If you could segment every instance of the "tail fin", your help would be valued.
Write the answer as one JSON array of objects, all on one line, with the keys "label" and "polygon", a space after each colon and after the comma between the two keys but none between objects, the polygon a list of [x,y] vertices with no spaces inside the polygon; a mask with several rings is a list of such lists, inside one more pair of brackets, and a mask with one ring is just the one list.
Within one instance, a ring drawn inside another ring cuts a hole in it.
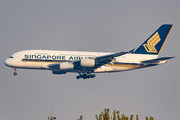
[{"label": "tail fin", "polygon": [[170,32],[173,26],[172,24],[165,24],[161,26],[145,41],[139,48],[138,48],[133,52],[136,54],[146,54],[159,55],[160,52]]}]

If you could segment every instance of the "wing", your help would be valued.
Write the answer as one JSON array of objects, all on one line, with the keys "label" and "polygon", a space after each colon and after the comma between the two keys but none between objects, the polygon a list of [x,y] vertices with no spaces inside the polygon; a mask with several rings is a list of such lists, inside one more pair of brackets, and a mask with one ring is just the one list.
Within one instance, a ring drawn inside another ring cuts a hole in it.
[{"label": "wing", "polygon": [[94,63],[95,65],[91,67],[87,67],[81,66],[81,60],[75,61],[73,63],[75,67],[75,70],[78,70],[82,72],[93,72],[94,70],[95,69],[96,69],[101,66],[111,62],[111,61],[115,59],[115,57],[122,56],[123,55],[131,52],[135,50],[133,48],[133,50],[126,52],[122,52],[111,54],[100,56],[93,58],[88,58],[91,59],[93,62],[94,60]]},{"label": "wing", "polygon": [[[79,60],[75,61],[67,61],[53,64],[49,64],[48,67],[50,69],[54,71],[58,71],[62,71],[62,69],[67,72],[69,71],[88,72],[92,72],[99,67],[106,64],[111,62],[111,61],[115,59],[115,57],[121,56],[128,53],[132,52],[134,50],[132,50],[128,52],[122,52],[111,54],[95,57],[90,58],[86,59]],[[84,66],[82,65],[82,61],[84,61],[86,65]],[[57,72],[58,73],[56,74],[62,74],[65,72],[61,73]],[[53,72],[55,73],[56,73],[56,72]]]},{"label": "wing", "polygon": [[108,63],[112,61],[114,58],[115,60],[115,57],[121,56],[125,54],[130,53],[132,50],[128,52],[121,52],[107,55],[101,56],[95,58],[96,62],[96,63],[98,67]]}]

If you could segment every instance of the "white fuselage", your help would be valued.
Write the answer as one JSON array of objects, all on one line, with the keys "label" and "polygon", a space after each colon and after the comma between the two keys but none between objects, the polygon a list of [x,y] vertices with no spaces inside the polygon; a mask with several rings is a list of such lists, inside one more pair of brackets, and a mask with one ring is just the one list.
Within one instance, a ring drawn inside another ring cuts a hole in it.
[{"label": "white fuselage", "polygon": [[[21,51],[14,54],[7,59],[5,61],[5,65],[6,65],[13,68],[34,69],[41,69],[54,70],[48,67],[50,64],[66,62],[72,62],[77,61],[81,59],[85,59],[90,57],[93,58],[104,55],[112,54],[111,53],[95,52],[89,52],[69,51],[63,51],[45,50],[24,50],[26,51]],[[119,57],[115,57],[115,60],[98,68],[94,70],[95,73],[102,72],[114,72],[128,70],[146,67],[150,66],[149,65],[141,64],[141,61],[143,61],[157,58],[157,55],[136,54],[135,54],[129,53]],[[74,70],[70,71],[67,72],[78,72]]]}]

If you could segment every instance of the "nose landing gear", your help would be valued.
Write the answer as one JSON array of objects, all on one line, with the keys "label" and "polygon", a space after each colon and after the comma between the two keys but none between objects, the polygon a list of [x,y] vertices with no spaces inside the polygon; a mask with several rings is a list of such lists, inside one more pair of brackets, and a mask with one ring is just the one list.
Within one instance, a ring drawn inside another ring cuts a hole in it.
[{"label": "nose landing gear", "polygon": [[82,78],[85,79],[94,78],[95,76],[95,74],[81,74],[76,77],[78,79]]},{"label": "nose landing gear", "polygon": [[16,68],[14,68],[14,72],[13,75],[16,76],[17,75]]}]

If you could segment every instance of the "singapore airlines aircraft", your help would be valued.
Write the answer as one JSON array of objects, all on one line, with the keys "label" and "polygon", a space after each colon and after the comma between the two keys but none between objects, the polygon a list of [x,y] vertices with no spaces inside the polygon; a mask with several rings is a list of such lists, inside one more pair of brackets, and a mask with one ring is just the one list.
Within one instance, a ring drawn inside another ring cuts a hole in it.
[{"label": "singapore airlines aircraft", "polygon": [[168,59],[175,58],[173,57],[164,57],[158,58],[158,56],[171,30],[173,26],[172,24],[164,24],[157,29],[141,46],[136,49],[126,52],[111,53],[93,52],[66,51],[43,50],[26,50],[18,52],[15,53],[5,60],[4,64],[9,67],[15,68],[14,69],[14,76],[18,75],[17,74],[16,72],[16,68],[29,69],[38,69],[51,70],[53,74],[66,74],[67,72],[71,72],[78,73],[77,79],[82,78],[84,79],[89,78],[94,78],[96,73],[115,72],[124,71],[147,67],[154,66],[161,64],[166,63]]}]

